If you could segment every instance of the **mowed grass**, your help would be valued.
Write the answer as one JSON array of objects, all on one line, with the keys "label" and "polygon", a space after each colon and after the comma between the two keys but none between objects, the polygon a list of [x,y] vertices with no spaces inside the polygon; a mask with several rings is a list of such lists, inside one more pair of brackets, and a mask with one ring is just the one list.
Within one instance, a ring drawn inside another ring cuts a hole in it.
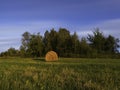
[{"label": "mowed grass", "polygon": [[20,58],[0,58],[0,90],[120,90],[120,60],[118,59],[91,59],[71,58],[60,58],[59,61],[53,62],[45,62],[44,59],[40,59]]}]

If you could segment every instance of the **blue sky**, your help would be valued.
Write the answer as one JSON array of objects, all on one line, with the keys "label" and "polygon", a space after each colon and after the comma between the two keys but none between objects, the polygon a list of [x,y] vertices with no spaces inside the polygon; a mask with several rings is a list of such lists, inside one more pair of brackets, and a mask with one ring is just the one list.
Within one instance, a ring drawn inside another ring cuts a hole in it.
[{"label": "blue sky", "polygon": [[105,35],[111,34],[117,38],[120,38],[120,0],[0,0],[0,52],[6,50],[11,47],[14,47],[18,50],[21,43],[21,35],[26,31],[30,31],[28,32],[35,33],[39,32],[43,35],[44,32],[53,28],[57,29],[61,27],[66,28],[72,32],[76,31],[80,37],[85,36],[89,33],[92,33],[95,27],[99,27],[101,31],[103,31]]}]

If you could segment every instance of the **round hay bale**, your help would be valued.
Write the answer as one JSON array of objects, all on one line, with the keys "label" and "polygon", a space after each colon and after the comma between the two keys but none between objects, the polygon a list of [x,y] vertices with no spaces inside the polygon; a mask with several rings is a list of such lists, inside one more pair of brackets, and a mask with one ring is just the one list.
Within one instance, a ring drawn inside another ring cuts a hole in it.
[{"label": "round hay bale", "polygon": [[58,60],[58,56],[56,52],[52,51],[50,51],[46,54],[45,59],[47,61],[57,61]]}]

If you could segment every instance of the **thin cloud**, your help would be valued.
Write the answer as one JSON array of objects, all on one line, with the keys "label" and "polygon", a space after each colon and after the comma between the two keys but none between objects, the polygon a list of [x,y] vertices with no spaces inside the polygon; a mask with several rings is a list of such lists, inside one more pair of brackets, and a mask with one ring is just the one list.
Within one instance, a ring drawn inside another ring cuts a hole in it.
[{"label": "thin cloud", "polygon": [[55,21],[30,21],[28,22],[23,22],[25,23],[21,22],[20,24],[20,22],[15,24],[13,23],[2,24],[0,27],[0,52],[4,51],[11,47],[15,47],[15,48],[19,49],[19,48],[21,44],[21,42],[22,34],[27,31],[31,33],[36,33],[40,32],[41,35],[44,35],[44,32],[47,30],[49,30],[53,28],[57,29],[61,26],[62,26],[64,25],[59,22]]},{"label": "thin cloud", "polygon": [[120,19],[115,19],[111,20],[105,21],[102,23],[98,24],[98,27],[100,27],[100,29],[104,31],[106,34],[110,34],[116,36],[114,37],[120,38]]},{"label": "thin cloud", "polygon": [[5,51],[11,47],[16,48],[14,49],[19,49],[20,45],[20,39],[19,39],[13,38],[15,39],[0,39],[0,52],[1,52]]},{"label": "thin cloud", "polygon": [[19,48],[21,44],[21,40],[22,36],[21,35],[26,31],[30,32],[31,33],[35,33],[40,32],[40,34],[44,35],[44,32],[47,30],[51,30],[49,29],[55,28],[55,30],[58,30],[58,28],[62,27],[67,29],[70,30],[71,33],[76,32],[77,32],[77,34],[81,37],[85,37],[89,34],[92,34],[92,30],[93,31],[95,30],[93,29],[97,27],[101,29],[99,30],[102,31],[105,35],[109,35],[110,34],[116,37],[116,38],[120,38],[120,19],[111,19],[113,20],[108,20],[100,22],[97,22],[91,25],[90,24],[88,25],[80,26],[82,25],[77,25],[73,24],[73,25],[69,23],[69,24],[66,22],[50,21],[52,20],[44,21],[46,20],[42,21],[33,21],[25,22],[21,22],[14,24],[15,23],[8,24],[4,24],[0,26],[0,51],[2,51],[6,50],[11,47],[14,47]]},{"label": "thin cloud", "polygon": [[80,36],[86,36],[89,34],[87,33],[92,34],[92,31],[94,31],[94,28],[98,27],[100,30],[101,31],[106,35],[110,35],[109,34],[114,36],[115,37],[120,39],[120,19],[115,19],[111,20],[108,20],[100,22],[90,25],[88,25],[78,28],[78,31],[77,31]]}]

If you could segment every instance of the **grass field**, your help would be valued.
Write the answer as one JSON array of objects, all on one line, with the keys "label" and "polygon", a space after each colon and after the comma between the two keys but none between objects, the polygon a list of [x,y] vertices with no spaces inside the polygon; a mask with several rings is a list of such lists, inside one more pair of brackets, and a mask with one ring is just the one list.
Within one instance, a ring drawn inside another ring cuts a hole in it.
[{"label": "grass field", "polygon": [[0,90],[120,90],[120,60],[118,59],[91,59],[71,58],[60,58],[59,61],[55,62],[44,62],[43,59],[39,59],[19,58],[0,58]]}]

